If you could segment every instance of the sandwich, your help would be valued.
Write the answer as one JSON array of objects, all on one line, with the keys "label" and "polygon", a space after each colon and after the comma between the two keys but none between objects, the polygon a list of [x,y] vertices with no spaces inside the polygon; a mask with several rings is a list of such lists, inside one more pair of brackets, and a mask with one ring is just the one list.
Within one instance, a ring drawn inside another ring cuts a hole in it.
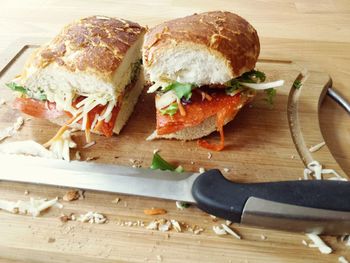
[{"label": "sandwich", "polygon": [[144,86],[141,49],[145,32],[145,28],[136,23],[130,21],[102,16],[93,16],[78,20],[64,27],[58,35],[48,43],[37,49],[29,58],[21,74],[12,82],[6,85],[20,94],[14,101],[14,107],[31,116],[47,119],[52,122],[62,126],[57,133],[45,146],[50,146],[51,142],[58,138],[70,127],[85,131],[87,143],[91,140],[90,133],[102,134],[108,137],[114,134],[119,134],[131,114],[141,92]]},{"label": "sandwich", "polygon": [[283,85],[283,80],[265,84],[265,74],[254,69],[261,49],[257,32],[244,18],[229,12],[214,11],[189,16],[165,22],[152,28],[146,33],[143,48],[143,65],[152,85],[148,89],[148,93],[155,93],[156,119],[156,130],[147,139],[151,140],[159,138],[185,140],[199,139],[216,131],[220,133],[220,143],[213,144],[202,139],[198,141],[200,146],[217,151],[224,149],[224,135],[223,126],[234,119],[239,110],[253,99],[256,93],[255,89],[267,89],[270,97],[274,95],[273,88]]}]

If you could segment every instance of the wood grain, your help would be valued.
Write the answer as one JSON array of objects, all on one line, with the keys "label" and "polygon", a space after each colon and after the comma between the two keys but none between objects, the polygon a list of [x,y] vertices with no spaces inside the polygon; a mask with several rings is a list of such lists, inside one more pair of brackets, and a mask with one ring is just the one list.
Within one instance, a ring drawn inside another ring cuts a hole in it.
[{"label": "wood grain", "polygon": [[[80,214],[93,210],[106,214],[110,221],[107,225],[80,224],[76,222],[61,223],[58,219],[61,211],[52,209],[39,218],[33,219],[28,216],[20,216],[0,212],[0,257],[3,262],[54,262],[70,261],[105,262],[160,262],[156,255],[162,255],[163,262],[337,262],[338,256],[343,255],[350,259],[349,250],[340,241],[332,237],[324,238],[336,251],[333,255],[322,255],[315,249],[307,248],[300,243],[302,239],[308,240],[303,235],[233,226],[243,237],[241,241],[228,236],[220,237],[213,234],[211,227],[218,223],[194,207],[184,211],[176,210],[175,203],[142,198],[87,192],[85,199],[65,204],[63,212]],[[124,17],[151,26],[168,19],[202,11],[223,9],[236,12],[249,20],[258,29],[262,45],[262,57],[291,60],[306,68],[327,72],[332,78],[334,87],[349,99],[350,65],[350,4],[342,0],[301,1],[297,0],[257,1],[169,1],[90,1],[44,0],[12,1],[5,0],[1,2],[0,62],[7,62],[5,49],[18,38],[53,36],[67,22],[86,15],[100,14]],[[221,168],[227,167],[232,169],[227,176],[234,180],[247,182],[302,177],[303,166],[299,158],[291,159],[292,155],[297,156],[297,150],[288,148],[292,141],[290,137],[287,141],[280,139],[289,134],[287,119],[274,109],[270,110],[261,100],[255,100],[253,108],[246,108],[227,129],[233,136],[229,138],[231,145],[229,157],[214,152],[212,160],[207,160],[207,152],[196,148],[195,143],[186,143],[158,141],[152,144],[143,142],[138,148],[130,152],[118,140],[129,140],[133,143],[139,142],[127,134],[137,126],[130,122],[121,138],[114,137],[111,141],[101,138],[96,146],[107,149],[109,153],[97,160],[103,162],[111,157],[118,156],[113,162],[130,165],[129,155],[144,159],[143,166],[148,166],[154,148],[162,149],[162,155],[170,161],[181,163],[189,170],[195,170],[199,167],[209,168],[218,162]],[[346,173],[350,175],[349,140],[350,123],[347,114],[326,97],[320,109],[320,121],[322,133],[331,152]],[[200,235],[170,232],[170,237],[163,233],[148,231],[142,228],[130,228],[117,225],[118,220],[139,220],[150,221],[155,217],[145,216],[142,211],[153,206],[165,208],[169,213],[164,218],[172,218],[192,224],[196,224],[207,229]],[[23,192],[28,189],[31,197],[62,197],[67,189],[20,184],[12,184],[0,182],[0,198],[12,200],[29,199]],[[23,129],[13,140],[33,138],[43,143],[58,127],[41,120],[32,120],[27,122]],[[1,128],[11,124],[16,113],[6,107],[0,107]],[[140,104],[134,115],[144,114],[152,120],[153,112],[150,108],[143,114]],[[287,98],[285,93],[276,103],[278,109],[287,105]],[[84,158],[95,155],[96,148],[92,148],[82,154]],[[243,133],[250,127],[257,131],[254,136]],[[6,77],[11,79],[18,69],[13,67]],[[9,91],[1,90],[0,97],[11,96]],[[275,125],[274,120],[282,121],[278,129],[270,130]],[[185,150],[186,156],[173,150],[181,147]],[[318,158],[323,158],[325,149],[316,153]],[[117,197],[122,198],[119,204],[110,203]],[[264,157],[253,160],[259,152]],[[267,136],[263,133],[266,129],[272,132]],[[151,130],[153,122],[144,128]],[[319,143],[319,137],[310,143]],[[261,239],[261,234],[267,236],[266,240]],[[24,61],[18,60],[17,68]],[[76,139],[82,143],[80,134]],[[50,237],[56,242],[48,243]],[[273,68],[267,74],[273,74]],[[245,117],[254,116],[254,120]],[[283,73],[289,76],[288,70]]]}]

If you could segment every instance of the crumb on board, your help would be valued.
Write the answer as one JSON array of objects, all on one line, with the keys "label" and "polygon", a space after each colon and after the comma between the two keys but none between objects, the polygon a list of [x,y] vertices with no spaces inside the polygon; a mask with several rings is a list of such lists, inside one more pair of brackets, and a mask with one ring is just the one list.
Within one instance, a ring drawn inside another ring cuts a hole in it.
[{"label": "crumb on board", "polygon": [[207,155],[208,155],[207,158],[210,159],[212,158],[212,153],[208,152]]},{"label": "crumb on board", "polygon": [[86,144],[81,148],[84,148],[85,149],[90,147],[96,144],[96,141],[92,141]]},{"label": "crumb on board", "polygon": [[71,201],[78,200],[80,198],[80,194],[78,190],[68,190],[70,191],[66,192],[62,199],[65,201],[69,202]]},{"label": "crumb on board", "polygon": [[85,214],[80,215],[77,220],[77,221],[84,222],[89,222],[91,224],[102,224],[106,223],[107,219],[103,214],[91,211],[90,211]]},{"label": "crumb on board", "polygon": [[84,160],[88,162],[89,161],[93,161],[99,159],[99,157],[96,156],[92,157],[88,157]]},{"label": "crumb on board", "polygon": [[145,209],[144,211],[144,214],[149,215],[160,215],[165,214],[168,212],[164,209],[160,208],[153,208],[149,209]]},{"label": "crumb on board", "polygon": [[48,243],[53,243],[57,240],[55,238],[49,237],[48,239]]},{"label": "crumb on board", "polygon": [[143,161],[141,160],[133,159],[129,159],[129,160],[131,163],[133,168],[141,168],[142,166]]},{"label": "crumb on board", "polygon": [[111,202],[117,204],[118,204],[120,200],[120,198],[116,198]]}]

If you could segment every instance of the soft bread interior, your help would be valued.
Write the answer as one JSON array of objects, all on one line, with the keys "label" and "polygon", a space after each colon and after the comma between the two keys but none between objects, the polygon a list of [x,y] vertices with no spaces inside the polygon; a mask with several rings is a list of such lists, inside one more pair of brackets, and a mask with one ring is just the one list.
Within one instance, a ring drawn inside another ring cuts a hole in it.
[{"label": "soft bread interior", "polygon": [[180,43],[172,46],[166,45],[150,54],[152,62],[146,69],[150,76],[150,80],[154,82],[172,82],[177,81],[183,83],[193,83],[199,86],[208,84],[225,83],[234,77],[231,72],[232,71],[226,59],[218,52],[210,49],[204,45],[191,43]]},{"label": "soft bread interior", "polygon": [[[106,99],[117,98],[123,91],[126,85],[130,83],[133,67],[132,69],[132,64],[138,62],[141,58],[141,48],[143,41],[143,35],[140,35],[139,39],[129,48],[121,64],[113,74],[112,79],[105,79],[97,74],[86,71],[71,71],[64,67],[59,66],[55,63],[51,63],[46,67],[41,69],[33,68],[28,68],[26,74],[26,79],[23,85],[28,89],[35,93],[39,90],[43,91],[49,101],[54,101],[59,104],[67,98],[70,94],[87,95],[93,94],[96,96],[105,97]],[[72,55],[77,55],[77,53],[73,53]]]},{"label": "soft bread interior", "polygon": [[134,86],[130,91],[125,94],[123,99],[121,108],[118,114],[114,129],[113,130],[114,133],[119,134],[121,130],[131,115],[140,95],[141,94],[144,87],[144,73],[142,69],[141,68],[138,79]]}]

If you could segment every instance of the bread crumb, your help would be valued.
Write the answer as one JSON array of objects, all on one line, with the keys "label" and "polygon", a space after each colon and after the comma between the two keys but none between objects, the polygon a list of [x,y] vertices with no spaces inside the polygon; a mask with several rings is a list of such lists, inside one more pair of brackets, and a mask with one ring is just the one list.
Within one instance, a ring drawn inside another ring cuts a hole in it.
[{"label": "bread crumb", "polygon": [[158,255],[156,256],[157,260],[161,262],[162,260],[162,256],[160,255]]},{"label": "bread crumb", "polygon": [[135,159],[130,159],[128,160],[132,163],[132,167],[135,168],[141,168],[142,166],[143,161]]},{"label": "bread crumb", "polygon": [[268,238],[264,235],[259,236],[261,237],[261,240],[266,240]]},{"label": "bread crumb", "polygon": [[120,198],[116,198],[111,202],[117,204],[120,200]]},{"label": "bread crumb", "polygon": [[56,241],[55,238],[50,237],[48,240],[48,243],[54,243]]},{"label": "bread crumb", "polygon": [[311,153],[315,152],[319,150],[324,146],[325,146],[325,142],[324,141],[320,143],[309,148],[309,152]]},{"label": "bread crumb", "polygon": [[79,199],[80,195],[78,190],[70,190],[63,196],[63,200],[65,201],[69,201],[67,202],[73,201]]},{"label": "bread crumb", "polygon": [[24,195],[29,195],[29,191],[27,190],[25,190],[24,193]]},{"label": "bread crumb", "polygon": [[225,173],[227,173],[231,170],[229,168],[225,168],[223,169]]},{"label": "bread crumb", "polygon": [[199,169],[199,173],[204,173],[205,172],[205,168],[201,167]]},{"label": "bread crumb", "polygon": [[94,156],[96,157],[87,157],[85,161],[88,161],[86,162],[96,160],[100,158],[98,157]]},{"label": "bread crumb", "polygon": [[89,222],[91,224],[102,224],[106,223],[107,218],[102,214],[95,212],[91,211],[79,216],[79,219],[78,217],[77,221],[84,222]]},{"label": "bread crumb", "polygon": [[193,161],[190,162],[192,166],[193,165],[196,163]]},{"label": "bread crumb", "polygon": [[206,158],[211,159],[212,157],[212,153],[208,152],[208,157]]}]

